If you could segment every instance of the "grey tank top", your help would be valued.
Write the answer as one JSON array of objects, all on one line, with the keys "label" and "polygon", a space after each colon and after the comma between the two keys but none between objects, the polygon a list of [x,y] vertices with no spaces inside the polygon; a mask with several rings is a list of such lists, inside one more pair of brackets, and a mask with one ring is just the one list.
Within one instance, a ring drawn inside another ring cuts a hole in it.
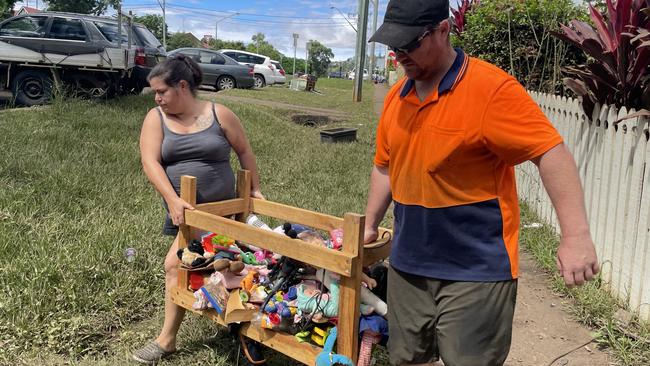
[{"label": "grey tank top", "polygon": [[167,127],[161,108],[157,108],[160,117],[163,133],[163,138],[161,151],[162,165],[176,193],[180,195],[180,180],[182,175],[190,175],[197,178],[197,203],[202,203],[218,201],[234,198],[235,194],[235,178],[230,163],[231,146],[226,137],[217,118],[213,103],[212,108],[213,120],[211,125],[206,129],[193,133],[179,134],[172,131]]}]

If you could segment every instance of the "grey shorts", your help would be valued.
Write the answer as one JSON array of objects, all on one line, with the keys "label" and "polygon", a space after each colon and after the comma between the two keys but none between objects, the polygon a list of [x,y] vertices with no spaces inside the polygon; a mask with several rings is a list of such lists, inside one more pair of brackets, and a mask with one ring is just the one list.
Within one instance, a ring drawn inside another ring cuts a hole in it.
[{"label": "grey shorts", "polygon": [[178,234],[179,228],[178,226],[174,225],[169,213],[166,212],[165,217],[165,219],[163,225],[163,233],[164,235],[175,236]]},{"label": "grey shorts", "polygon": [[389,332],[388,349],[391,363],[395,365],[429,363],[436,361],[440,357],[446,366],[494,366],[503,365],[507,357],[511,345],[512,324],[516,300],[517,280],[497,282],[465,282],[438,280],[405,273],[395,269],[391,266],[388,273],[388,310]]}]

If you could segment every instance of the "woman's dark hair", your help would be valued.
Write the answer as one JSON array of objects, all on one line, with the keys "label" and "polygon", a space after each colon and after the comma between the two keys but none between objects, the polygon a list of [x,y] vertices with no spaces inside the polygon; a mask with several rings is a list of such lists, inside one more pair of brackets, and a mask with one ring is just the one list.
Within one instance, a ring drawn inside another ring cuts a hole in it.
[{"label": "woman's dark hair", "polygon": [[176,53],[173,57],[159,63],[153,68],[147,77],[147,81],[149,81],[153,78],[158,77],[167,85],[173,87],[177,87],[180,81],[184,80],[188,83],[192,94],[196,95],[196,91],[202,82],[203,74],[198,64],[190,57],[180,53]]}]

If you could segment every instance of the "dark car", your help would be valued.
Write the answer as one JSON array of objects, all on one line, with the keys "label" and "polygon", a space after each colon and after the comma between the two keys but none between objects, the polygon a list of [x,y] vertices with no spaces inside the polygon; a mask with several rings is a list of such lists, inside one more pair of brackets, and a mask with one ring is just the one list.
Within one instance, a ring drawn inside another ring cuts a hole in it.
[{"label": "dark car", "polygon": [[157,63],[166,59],[167,55],[164,47],[151,31],[143,25],[136,23],[132,26],[134,38],[136,46],[135,66],[132,77],[136,82],[136,89],[141,90],[146,86],[148,86],[146,79],[150,71]]},{"label": "dark car", "polygon": [[191,57],[198,63],[204,73],[203,84],[211,86],[219,90],[238,88],[248,89],[254,86],[254,70],[252,66],[240,64],[231,58],[216,51],[199,48],[182,48],[169,52],[168,56],[172,56],[178,52]]},{"label": "dark car", "polygon": [[[135,60],[135,65],[130,78],[130,87],[132,92],[140,92],[144,87],[148,86],[147,77],[152,68],[159,62],[166,59],[167,55],[164,47],[151,31],[143,25],[138,23],[133,23],[132,28],[132,44],[136,47]],[[118,35],[117,21],[110,19],[100,19],[95,21],[95,24],[102,34],[112,42],[116,42]],[[123,42],[128,42],[128,35],[122,33],[122,38]]]},{"label": "dark car", "polygon": [[345,73],[341,71],[333,71],[328,73],[328,78],[343,78],[345,77]]}]

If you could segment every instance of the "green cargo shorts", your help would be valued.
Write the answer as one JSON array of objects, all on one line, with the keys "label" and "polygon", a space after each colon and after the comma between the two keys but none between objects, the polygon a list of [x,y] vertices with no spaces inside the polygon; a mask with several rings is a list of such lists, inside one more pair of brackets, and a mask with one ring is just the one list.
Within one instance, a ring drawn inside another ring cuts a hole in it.
[{"label": "green cargo shorts", "polygon": [[395,269],[391,266],[388,273],[388,310],[389,332],[388,349],[391,363],[395,365],[430,363],[436,361],[440,357],[446,366],[492,366],[503,365],[507,357],[511,345],[512,324],[516,300],[517,280],[497,282],[466,282],[439,280],[408,274]]}]

